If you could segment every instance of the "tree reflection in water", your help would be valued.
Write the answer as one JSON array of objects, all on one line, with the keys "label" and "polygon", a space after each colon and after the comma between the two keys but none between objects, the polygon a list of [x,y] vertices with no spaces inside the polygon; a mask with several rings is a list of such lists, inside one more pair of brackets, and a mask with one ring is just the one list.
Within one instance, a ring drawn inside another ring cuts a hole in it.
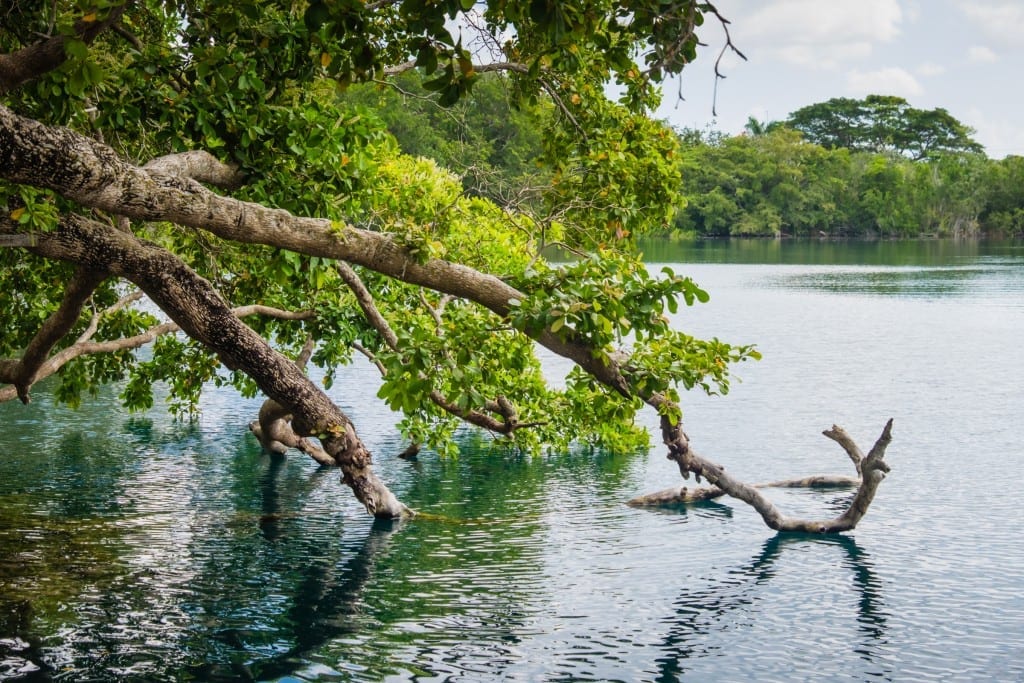
[{"label": "tree reflection in water", "polygon": [[[885,667],[875,657],[879,644],[885,643],[888,618],[883,601],[882,581],[874,573],[870,556],[858,546],[853,537],[841,535],[823,537],[799,533],[779,533],[765,542],[760,553],[747,564],[728,572],[728,578],[705,590],[685,589],[674,603],[675,615],[665,620],[670,629],[663,639],[661,647],[665,654],[657,659],[658,682],[665,683],[681,680],[690,668],[687,662],[711,655],[738,655],[730,652],[715,652],[720,646],[706,646],[704,642],[721,633],[730,615],[734,622],[752,624],[758,617],[752,607],[769,593],[762,587],[776,577],[776,564],[785,549],[809,545],[838,547],[843,553],[842,566],[852,572],[852,585],[857,594],[857,621],[860,640],[850,644],[852,650],[868,662]],[[814,637],[795,633],[792,637],[814,643]],[[826,647],[836,647],[832,641]]]}]

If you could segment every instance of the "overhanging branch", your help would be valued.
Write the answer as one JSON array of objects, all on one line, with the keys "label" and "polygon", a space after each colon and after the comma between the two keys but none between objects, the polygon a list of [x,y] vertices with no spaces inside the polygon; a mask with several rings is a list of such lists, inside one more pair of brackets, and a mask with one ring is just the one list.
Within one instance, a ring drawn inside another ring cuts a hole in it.
[{"label": "overhanging branch", "polygon": [[88,44],[95,40],[98,35],[118,21],[128,5],[124,4],[110,9],[106,18],[100,21],[88,21],[82,19],[75,23],[72,36],[59,35],[45,38],[38,42],[11,53],[0,55],[0,95],[8,93],[37,78],[61,66],[67,59],[65,46],[69,38],[73,37]]}]

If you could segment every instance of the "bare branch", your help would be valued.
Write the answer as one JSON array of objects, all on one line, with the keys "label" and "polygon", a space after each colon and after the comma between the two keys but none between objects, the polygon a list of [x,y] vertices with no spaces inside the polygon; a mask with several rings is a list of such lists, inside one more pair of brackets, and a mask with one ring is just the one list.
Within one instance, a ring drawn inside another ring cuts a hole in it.
[{"label": "bare branch", "polygon": [[862,464],[864,457],[860,449],[850,436],[839,426],[833,425],[831,429],[822,432],[823,435],[837,442],[849,456],[854,465],[858,475],[862,475]]},{"label": "bare branch", "polygon": [[[626,503],[633,507],[654,507],[711,500],[728,495],[726,491],[716,486],[690,488],[677,486],[668,488],[657,492],[636,497]],[[820,489],[843,489],[856,487],[862,482],[859,478],[831,475],[814,475],[808,477],[754,484],[754,488],[797,488]]]},{"label": "bare branch", "polygon": [[36,380],[36,375],[54,345],[70,331],[78,321],[84,306],[95,290],[107,278],[107,273],[79,266],[67,286],[60,306],[42,325],[24,351],[17,371],[12,378],[12,383],[20,400],[25,404],[30,402],[29,388]]},{"label": "bare branch", "polygon": [[401,74],[416,68],[416,63],[413,59],[400,64],[387,67],[383,70],[386,76],[393,76]]},{"label": "bare branch", "polygon": [[374,329],[381,335],[388,347],[393,351],[397,352],[399,347],[398,339],[396,334],[378,310],[371,294],[362,281],[349,264],[339,260],[337,264],[337,270],[346,284],[353,293],[361,310]]},{"label": "bare branch", "polygon": [[717,104],[717,90],[719,81],[723,80],[727,77],[721,72],[720,67],[721,62],[725,54],[729,51],[733,52],[745,61],[747,61],[747,57],[733,44],[728,26],[732,23],[727,19],[710,3],[706,3],[704,11],[713,14],[719,21],[724,31],[726,40],[719,53],[714,65],[715,80],[713,92],[713,99],[712,112],[713,116],[717,116],[716,108]]},{"label": "bare branch", "polygon": [[[89,325],[75,343],[40,362],[28,387],[54,374],[69,362],[81,356],[93,354],[108,353],[139,348],[153,341],[160,336],[178,332],[182,329],[175,323],[170,322],[157,325],[138,335],[100,342],[90,341],[97,330],[99,319],[142,297],[141,291],[123,297],[111,307],[93,315]],[[250,305],[231,309],[238,319],[256,315],[288,320],[306,320],[315,316],[311,311],[288,311],[260,305]],[[22,360],[4,359],[0,361],[0,383],[13,385],[22,364]],[[0,387],[0,403],[19,397],[16,385]]]},{"label": "bare branch", "polygon": [[[846,511],[835,519],[820,521],[811,521],[785,517],[758,489],[780,483],[752,486],[736,480],[726,473],[724,468],[704,459],[691,449],[685,435],[667,419],[662,417],[662,431],[669,449],[669,459],[676,461],[685,479],[692,471],[700,482],[702,475],[713,486],[708,489],[699,489],[689,495],[703,496],[695,499],[703,500],[720,495],[715,488],[754,507],[769,527],[779,531],[799,531],[813,533],[836,533],[853,529],[866,512],[879,485],[890,468],[883,458],[886,449],[891,440],[892,418],[887,423],[882,434],[876,442],[868,457],[861,461],[861,475],[857,492]],[[670,489],[652,495],[650,504],[642,502],[647,496],[637,498],[638,505],[670,503]],[[849,455],[860,450],[850,439],[847,443],[840,442]],[[834,426],[830,432],[845,434],[842,429]],[[677,493],[685,498],[688,492],[683,489]],[[841,478],[836,478],[835,485],[841,485]],[[838,441],[833,435],[826,432],[826,436]]]},{"label": "bare branch", "polygon": [[111,29],[125,40],[131,44],[135,50],[142,52],[144,46],[137,36],[126,29],[123,25],[118,22],[112,25]]}]

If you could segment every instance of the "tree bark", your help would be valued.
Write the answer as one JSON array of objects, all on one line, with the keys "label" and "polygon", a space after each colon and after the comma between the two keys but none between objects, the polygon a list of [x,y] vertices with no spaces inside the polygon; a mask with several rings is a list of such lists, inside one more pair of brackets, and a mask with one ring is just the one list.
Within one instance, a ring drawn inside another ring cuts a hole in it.
[{"label": "tree bark", "polygon": [[[141,220],[167,221],[212,232],[220,237],[243,243],[257,243],[306,254],[358,264],[403,281],[476,302],[502,317],[509,313],[512,300],[523,300],[525,295],[498,278],[463,265],[434,258],[421,263],[387,235],[321,219],[294,216],[288,212],[217,195],[191,178],[147,172],[122,160],[109,147],[64,128],[50,127],[16,114],[0,104],[0,176],[10,181],[48,188],[85,206]],[[631,393],[619,367],[603,350],[595,349],[573,337],[568,329],[560,336],[543,329],[535,339],[554,352],[573,361],[599,381],[628,397]]]},{"label": "tree bark", "polygon": [[815,533],[836,533],[853,529],[866,512],[881,482],[890,468],[883,458],[891,438],[893,419],[889,420],[868,455],[864,457],[852,438],[840,427],[834,426],[822,434],[841,445],[852,460],[860,476],[857,491],[847,510],[836,518],[829,520],[804,520],[787,517],[760,492],[760,488],[783,485],[788,486],[812,485],[816,482],[837,485],[843,483],[841,478],[814,478],[757,485],[746,484],[728,475],[723,467],[706,460],[691,450],[680,429],[663,418],[663,431],[670,450],[669,459],[676,461],[685,479],[693,472],[699,482],[702,476],[713,486],[689,490],[685,487],[668,489],[633,499],[630,503],[635,506],[653,506],[713,499],[725,494],[748,503],[759,513],[770,528],[780,531],[795,531]]},{"label": "tree bark", "polygon": [[[690,488],[677,486],[635,497],[626,503],[633,507],[654,507],[712,500],[727,495],[727,491],[715,486]],[[754,488],[796,488],[827,489],[854,488],[862,481],[858,478],[836,475],[815,475],[802,478],[753,484]]]},{"label": "tree bark", "polygon": [[[295,448],[305,453],[322,465],[330,466],[336,464],[334,459],[310,439],[304,438],[295,433],[291,425],[292,415],[282,405],[269,398],[264,401],[258,414],[258,419],[250,423],[249,427],[265,449],[277,455],[283,455],[291,448]],[[312,338],[308,338],[295,363],[296,367],[303,371],[316,346]]]},{"label": "tree bark", "polygon": [[[400,280],[478,303],[501,317],[507,317],[513,302],[526,297],[497,277],[437,258],[420,262],[387,235],[321,219],[297,217],[284,211],[220,196],[190,178],[145,171],[122,160],[109,147],[62,128],[53,128],[19,116],[0,104],[0,178],[50,189],[85,206],[144,220],[162,220],[209,231],[228,240],[273,246],[309,255],[352,262]],[[871,453],[862,464],[872,463],[864,473],[851,511],[836,520],[806,522],[785,517],[754,487],[733,478],[722,467],[694,453],[681,426],[662,417],[662,438],[685,479],[692,473],[756,508],[771,529],[831,532],[852,528],[864,513],[888,467],[881,458],[890,438],[891,420]],[[623,373],[623,364],[629,361],[592,346],[565,327],[557,334],[544,329],[533,338],[550,350],[576,363],[596,380],[627,397],[634,395]],[[227,364],[260,361],[259,354],[248,354],[246,344],[266,345],[252,330],[231,340],[228,349],[212,344]],[[309,417],[330,414],[320,405],[296,412],[296,432],[309,435],[324,425]],[[663,394],[653,393],[639,396],[663,416],[680,414],[678,407]],[[288,391],[301,389],[298,384],[277,383],[266,377],[269,395],[290,411],[294,401],[283,400]],[[183,324],[184,330],[206,344],[212,339],[207,329],[191,330]],[[176,286],[170,277],[166,287]]]},{"label": "tree bark", "polygon": [[[0,54],[0,95],[7,93],[61,66],[68,58],[64,47],[69,37],[61,35],[46,37],[38,42],[8,54]],[[74,26],[75,37],[87,44],[92,42],[99,34],[118,21],[128,5],[123,4],[110,9],[106,18],[101,21],[86,22],[80,19]]]},{"label": "tree bark", "polygon": [[12,380],[15,389],[19,399],[26,404],[30,402],[29,388],[36,381],[37,375],[54,345],[69,332],[77,322],[87,301],[98,286],[109,276],[104,270],[94,270],[79,266],[68,285],[59,308],[42,325],[25,350]]},{"label": "tree bark", "polygon": [[388,489],[373,472],[371,455],[361,442],[348,418],[293,362],[271,348],[263,338],[241,322],[208,282],[195,273],[170,252],[97,222],[76,216],[64,218],[57,231],[40,236],[36,252],[45,257],[70,261],[87,267],[104,270],[133,282],[141,289],[190,336],[213,350],[228,368],[244,371],[254,379],[262,391],[293,416],[292,427],[301,436],[319,436],[324,446],[324,450],[342,470],[343,478],[370,514],[387,519],[411,513]]},{"label": "tree bark", "polygon": [[[114,306],[94,314],[86,329],[73,344],[46,358],[34,373],[32,382],[37,382],[54,374],[70,361],[84,355],[108,353],[139,348],[166,334],[171,334],[181,331],[180,326],[172,322],[159,324],[137,335],[104,341],[93,341],[101,317],[141,297],[142,291],[121,298]],[[308,311],[293,312],[260,305],[249,305],[232,309],[233,314],[239,318],[257,315],[292,320],[302,320],[312,318],[312,313]],[[0,403],[17,398],[17,392],[13,384],[21,369],[23,359],[1,359],[0,364],[0,384],[12,385],[0,388]]]}]

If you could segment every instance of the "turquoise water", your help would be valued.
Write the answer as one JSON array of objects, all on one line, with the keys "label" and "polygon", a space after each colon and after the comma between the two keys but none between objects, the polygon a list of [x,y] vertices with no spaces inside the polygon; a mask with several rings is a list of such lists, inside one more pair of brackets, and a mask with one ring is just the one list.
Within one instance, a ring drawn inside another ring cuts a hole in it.
[{"label": "turquoise water", "polygon": [[[405,446],[393,431],[394,417],[374,398],[374,370],[356,366],[331,390],[375,453],[380,473],[406,503],[444,518],[383,525],[367,518],[335,474],[298,455],[278,460],[263,454],[245,428],[260,404],[212,389],[195,424],[176,423],[158,411],[139,417],[120,411],[111,391],[78,412],[53,406],[42,390],[31,406],[0,404],[0,680],[709,681],[1024,679],[1024,543],[1021,539],[1024,452],[1018,432],[1024,399],[1024,251],[1020,245],[759,243],[646,246],[648,258],[694,276],[713,295],[710,304],[680,312],[675,323],[694,333],[759,344],[765,360],[737,368],[741,380],[726,398],[687,397],[685,417],[695,448],[751,481],[820,473],[849,474],[846,456],[819,432],[837,422],[868,447],[889,417],[896,418],[889,458],[893,471],[858,529],[835,539],[773,534],[748,507],[726,501],[662,511],[628,509],[627,498],[678,483],[678,474],[660,451],[622,456],[578,452],[536,459],[496,453],[467,433],[459,460],[441,461],[428,453],[412,464],[393,457]],[[772,491],[786,512],[819,516],[841,508],[849,492]],[[563,362],[548,358],[551,373],[562,372]]]}]

